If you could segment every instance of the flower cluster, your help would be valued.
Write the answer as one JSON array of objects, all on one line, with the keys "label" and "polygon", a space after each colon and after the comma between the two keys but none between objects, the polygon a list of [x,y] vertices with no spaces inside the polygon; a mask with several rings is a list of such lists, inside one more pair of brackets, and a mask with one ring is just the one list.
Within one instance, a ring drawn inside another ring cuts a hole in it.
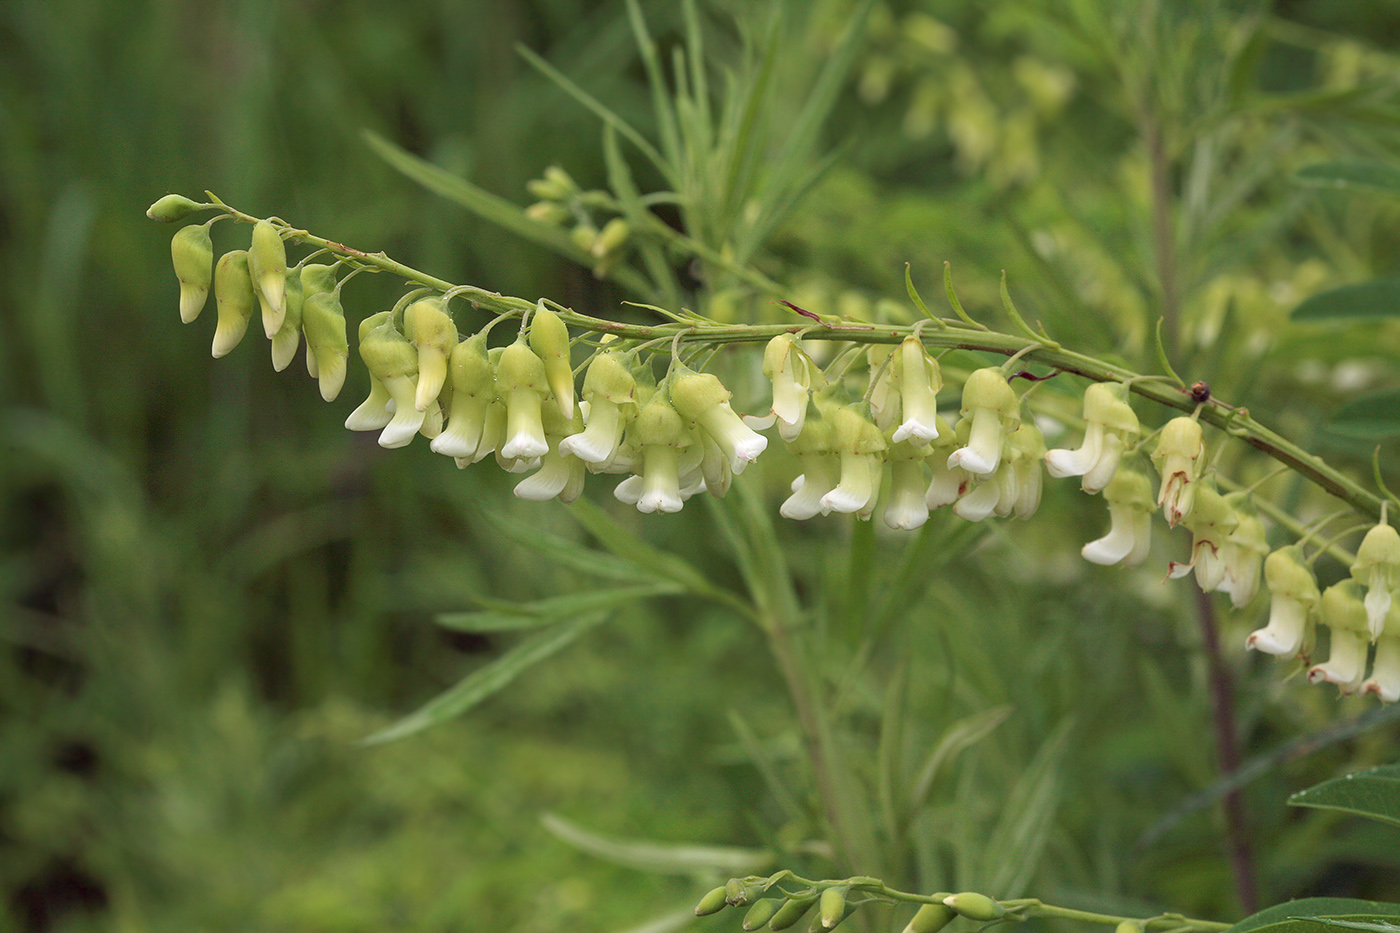
[{"label": "flower cluster", "polygon": [[[1167,421],[1149,452],[1125,383],[1092,383],[1083,394],[1083,437],[1078,447],[1049,450],[1003,368],[976,368],[964,380],[955,421],[940,413],[941,369],[916,328],[895,346],[873,344],[838,354],[828,372],[816,364],[797,332],[783,332],[767,343],[761,370],[772,386],[767,414],[742,418],[731,407],[731,393],[715,374],[691,369],[677,335],[664,374],[656,370],[657,340],[589,340],[580,393],[576,391],[573,352],[582,341],[547,302],[521,303],[463,340],[449,305],[459,290],[418,289],[358,325],[358,354],[369,375],[369,394],[345,419],[349,430],[376,431],[384,448],[404,447],[420,435],[461,468],[491,457],[506,471],[523,475],[514,492],[525,499],[577,499],[588,474],[619,474],[614,496],[644,512],[677,512],[696,493],[726,494],[732,479],[765,451],[773,427],[799,465],[780,513],[791,520],[843,512],[905,530],[917,529],[944,505],[969,522],[996,517],[1030,518],[1040,506],[1043,475],[1079,478],[1083,492],[1102,496],[1109,511],[1109,531],[1081,548],[1084,559],[1101,565],[1138,565],[1149,556],[1154,511],[1192,533],[1188,560],[1168,564],[1169,578],[1193,574],[1202,591],[1226,593],[1236,608],[1251,604],[1263,579],[1271,598],[1268,623],[1247,637],[1248,648],[1308,663],[1308,679],[1396,701],[1400,693],[1400,535],[1382,519],[1361,541],[1349,578],[1320,592],[1301,544],[1271,552],[1248,492],[1218,492],[1200,423],[1193,414]],[[277,371],[288,367],[304,338],[306,367],[328,402],[337,398],[345,383],[350,353],[341,289],[364,266],[349,260],[289,264],[283,237],[296,232],[267,219],[253,222],[249,246],[214,258],[209,222],[180,229],[171,244],[182,321],[194,321],[214,292],[218,318],[211,351],[220,358],[238,346],[255,316],[261,321]],[[201,206],[172,195],[152,207],[152,216],[177,220]],[[565,176],[555,174],[540,196],[561,204],[580,195]],[[1330,656],[1324,664],[1310,662],[1318,624],[1330,631]],[[492,327],[518,316],[519,332],[505,345],[489,344]],[[1161,478],[1155,492],[1139,461],[1148,459]]]},{"label": "flower cluster", "polygon": [[[1359,546],[1350,577],[1320,591],[1300,543],[1271,552],[1264,563],[1265,582],[1272,598],[1267,626],[1248,635],[1247,647],[1285,658],[1300,658],[1308,665],[1307,676],[1312,683],[1328,682],[1337,685],[1342,693],[1374,693],[1386,702],[1400,701],[1400,605],[1393,597],[1400,580],[1400,533],[1384,522],[1371,528]],[[1329,657],[1325,663],[1311,663],[1318,624],[1330,632]],[[1365,677],[1370,644],[1375,646],[1369,677]]]}]

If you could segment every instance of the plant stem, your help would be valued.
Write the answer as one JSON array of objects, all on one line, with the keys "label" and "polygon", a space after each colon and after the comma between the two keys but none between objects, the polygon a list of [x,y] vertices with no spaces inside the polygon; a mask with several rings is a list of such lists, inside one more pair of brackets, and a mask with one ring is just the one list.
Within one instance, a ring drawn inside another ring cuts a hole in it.
[{"label": "plant stem", "polygon": [[[1208,662],[1213,721],[1220,769],[1224,777],[1234,774],[1240,763],[1236,726],[1233,713],[1234,705],[1231,677],[1221,649],[1215,611],[1211,597],[1197,586],[1193,586],[1204,647]],[[1226,829],[1226,843],[1238,899],[1244,912],[1251,915],[1257,911],[1257,888],[1242,791],[1237,788],[1225,794],[1223,801]]]}]

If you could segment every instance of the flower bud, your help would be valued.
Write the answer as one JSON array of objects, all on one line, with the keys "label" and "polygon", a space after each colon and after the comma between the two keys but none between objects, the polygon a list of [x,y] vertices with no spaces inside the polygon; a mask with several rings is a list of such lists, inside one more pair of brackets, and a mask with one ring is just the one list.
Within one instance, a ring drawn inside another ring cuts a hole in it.
[{"label": "flower bud", "polygon": [[200,204],[184,196],[172,193],[162,197],[152,204],[146,212],[146,216],[151,219],[162,222],[173,222],[181,220],[193,213],[206,209],[207,205]]},{"label": "flower bud", "polygon": [[990,898],[982,894],[974,892],[964,892],[948,896],[943,903],[961,915],[976,922],[990,922],[1006,915],[1006,909]]},{"label": "flower bud", "polygon": [[528,340],[531,348],[543,362],[547,381],[556,401],[559,412],[567,422],[573,420],[575,400],[574,381],[570,352],[570,340],[567,328],[558,314],[544,305],[542,300],[537,306],[530,323]]},{"label": "flower bud", "polygon": [[[335,400],[342,388],[345,380],[349,355],[346,323],[337,288],[315,292],[302,301],[302,326],[306,341],[309,368],[314,367],[321,395],[325,401]],[[307,278],[304,271],[300,278],[304,289]]]},{"label": "flower bud", "polygon": [[186,226],[177,231],[171,241],[172,264],[179,283],[180,293],[179,309],[182,322],[189,323],[196,319],[205,305],[212,281],[214,265],[212,241],[208,224]]},{"label": "flower bud", "polygon": [[303,294],[299,272],[286,277],[284,297],[285,311],[281,328],[271,337],[271,356],[274,370],[279,372],[285,369],[293,359],[300,344],[303,309]]},{"label": "flower bud", "polygon": [[947,905],[940,903],[934,904],[923,904],[904,929],[902,933],[938,933],[958,916],[957,912]]},{"label": "flower bud", "polygon": [[752,902],[753,898],[761,891],[761,886],[748,879],[732,878],[725,884],[725,901],[730,906],[745,906]]},{"label": "flower bud", "polygon": [[846,902],[847,888],[843,885],[835,885],[822,891],[819,901],[819,912],[822,929],[829,930],[835,928],[845,917],[847,913],[847,906]]},{"label": "flower bud", "polygon": [[406,335],[415,346],[418,354],[418,379],[413,407],[424,412],[440,394],[447,377],[449,355],[458,342],[457,330],[447,309],[447,302],[441,297],[433,296],[414,301],[405,311],[404,320]]},{"label": "flower bud", "polygon": [[589,250],[596,259],[603,259],[615,253],[626,243],[630,236],[630,225],[624,218],[616,217],[609,220],[601,230]]},{"label": "flower bud", "polygon": [[711,915],[720,911],[727,905],[727,886],[720,886],[709,891],[703,896],[694,909],[694,913],[698,917]]},{"label": "flower bud", "polygon": [[212,352],[213,358],[219,358],[230,352],[242,340],[257,303],[248,269],[248,255],[246,250],[234,250],[222,255],[216,266],[214,276],[214,286],[218,316],[218,323],[213,340]]},{"label": "flower bud", "polygon": [[768,922],[769,928],[776,933],[789,928],[801,920],[817,901],[817,897],[801,897],[797,898],[789,898],[774,914]]},{"label": "flower bud", "polygon": [[929,354],[918,337],[911,335],[905,339],[894,353],[892,363],[893,376],[898,384],[902,422],[892,435],[892,440],[897,443],[909,437],[926,442],[938,437],[936,396],[942,387],[942,377],[937,361]]},{"label": "flower bud", "polygon": [[741,927],[747,933],[764,927],[784,902],[783,898],[762,898],[753,904],[742,920]]},{"label": "flower bud", "polygon": [[1351,576],[1367,588],[1365,603],[1368,615],[1368,631],[1373,641],[1379,637],[1392,602],[1392,591],[1400,581],[1400,533],[1387,524],[1378,524],[1369,530],[1358,548],[1356,558],[1351,568]]},{"label": "flower bud", "polygon": [[1171,420],[1162,429],[1157,446],[1150,458],[1161,476],[1158,505],[1163,511],[1170,527],[1174,527],[1190,514],[1194,503],[1197,483],[1206,465],[1206,452],[1201,428],[1198,422],[1186,415]]},{"label": "flower bud", "polygon": [[454,346],[449,362],[448,382],[451,392],[446,430],[433,440],[430,446],[434,452],[460,459],[475,458],[486,424],[488,409],[497,399],[494,371],[487,352],[485,334],[478,334]]},{"label": "flower bud", "polygon": [[285,314],[285,285],[287,273],[287,262],[285,246],[277,227],[272,221],[263,219],[254,224],[248,256],[250,274],[257,291],[258,300],[261,306],[265,333],[270,339],[281,328]]}]

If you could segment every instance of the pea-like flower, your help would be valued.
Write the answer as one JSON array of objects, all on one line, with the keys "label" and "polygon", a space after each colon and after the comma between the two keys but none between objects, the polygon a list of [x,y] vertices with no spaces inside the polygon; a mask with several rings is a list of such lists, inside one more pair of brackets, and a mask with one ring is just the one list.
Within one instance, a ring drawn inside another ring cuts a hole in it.
[{"label": "pea-like flower", "polygon": [[572,421],[574,414],[575,396],[568,330],[562,319],[541,300],[537,305],[530,322],[528,339],[531,347],[543,362],[548,383],[559,411],[565,421]]},{"label": "pea-like flower", "polygon": [[413,343],[418,355],[418,378],[413,407],[423,412],[437,399],[447,381],[449,358],[458,341],[457,331],[444,299],[437,295],[415,300],[404,312],[405,335]]},{"label": "pea-like flower", "polygon": [[1151,517],[1156,509],[1149,480],[1136,470],[1119,469],[1102,491],[1110,516],[1110,530],[1106,535],[1083,546],[1081,553],[1086,560],[1096,564],[1134,566],[1142,563],[1149,554],[1151,538]]},{"label": "pea-like flower", "polygon": [[1199,480],[1206,466],[1206,453],[1201,426],[1193,418],[1182,416],[1171,420],[1162,429],[1157,446],[1150,458],[1162,477],[1157,502],[1162,509],[1170,527],[1174,527],[1191,513]]},{"label": "pea-like flower", "polygon": [[269,220],[264,219],[254,223],[248,257],[251,279],[256,289],[258,303],[261,307],[265,335],[270,339],[281,329],[285,315],[285,290],[287,275],[287,262],[285,244],[276,225]]},{"label": "pea-like flower", "polygon": [[1054,477],[1082,476],[1081,486],[1085,492],[1096,493],[1104,489],[1116,471],[1122,452],[1139,432],[1138,420],[1127,400],[1127,386],[1116,383],[1093,383],[1086,389],[1083,405],[1083,416],[1086,423],[1084,440],[1079,448],[1050,450],[1045,457],[1047,471]]},{"label": "pea-like flower", "polygon": [[1381,632],[1375,639],[1376,647],[1370,676],[1361,686],[1361,692],[1375,694],[1388,704],[1400,700],[1400,605],[1392,604],[1386,615]]},{"label": "pea-like flower", "polygon": [[990,367],[973,371],[965,383],[962,396],[961,416],[970,424],[967,445],[953,452],[947,462],[949,468],[961,467],[970,473],[983,476],[993,474],[1000,462],[1006,435],[1020,425],[1020,402],[1000,370]]},{"label": "pea-like flower", "polygon": [[889,445],[885,456],[890,468],[890,488],[883,514],[883,520],[891,528],[910,530],[920,527],[928,521],[929,509],[926,500],[926,482],[923,464],[929,453],[928,444],[912,439],[905,439]]},{"label": "pea-like flower", "polygon": [[626,426],[636,417],[638,406],[636,379],[626,366],[622,354],[617,351],[606,351],[596,355],[589,365],[584,378],[582,396],[588,407],[585,429],[560,441],[561,450],[591,465],[604,465],[615,457],[622,442]]},{"label": "pea-like flower", "polygon": [[[638,510],[645,513],[659,512],[668,513],[680,511],[683,506],[680,472],[681,451],[692,443],[681,415],[672,405],[665,392],[657,391],[641,410],[633,426],[641,449],[641,488],[635,504]],[[619,485],[618,494],[622,499],[623,486]]]},{"label": "pea-like flower", "polygon": [[560,449],[559,442],[572,431],[581,427],[582,414],[575,406],[573,423],[565,420],[555,406],[545,405],[543,415],[546,438],[551,442],[549,450],[539,458],[539,469],[514,487],[514,494],[520,498],[533,501],[542,501],[557,498],[566,503],[575,501],[582,493],[586,472],[583,462]]},{"label": "pea-like flower", "polygon": [[1220,555],[1224,568],[1224,577],[1217,590],[1229,594],[1233,606],[1240,608],[1248,604],[1258,591],[1262,562],[1269,550],[1264,527],[1257,515],[1235,494],[1226,497],[1235,508],[1238,524],[1221,545]]},{"label": "pea-like flower", "polygon": [[961,467],[947,466],[951,454],[966,440],[966,422],[961,423],[963,430],[955,430],[940,416],[938,420],[939,437],[931,444],[931,452],[927,460],[932,475],[925,494],[925,502],[930,510],[952,504],[973,487],[973,475]]},{"label": "pea-like flower", "polygon": [[1191,559],[1188,563],[1170,562],[1168,577],[1179,578],[1194,569],[1198,584],[1204,592],[1213,592],[1220,589],[1225,577],[1226,565],[1221,553],[1222,545],[1238,526],[1239,519],[1230,503],[1209,484],[1198,484],[1193,507],[1183,522],[1193,535]]},{"label": "pea-like flower", "polygon": [[785,441],[792,442],[801,434],[807,415],[810,393],[825,387],[825,378],[821,370],[804,350],[799,339],[793,334],[783,333],[770,340],[765,349],[762,372],[772,383],[772,401],[769,414],[761,416],[745,416],[743,420],[751,428],[763,430],[778,422],[779,436]]},{"label": "pea-like flower", "polygon": [[1367,613],[1362,596],[1362,586],[1356,580],[1348,579],[1329,587],[1322,595],[1319,606],[1319,621],[1331,631],[1328,662],[1310,667],[1307,676],[1311,683],[1328,682],[1337,685],[1343,694],[1355,693],[1361,687],[1365,671],[1369,641]]},{"label": "pea-like flower", "polygon": [[886,448],[886,442],[878,427],[853,405],[832,407],[829,416],[832,427],[832,447],[840,459],[840,479],[836,487],[823,495],[820,501],[823,510],[868,516],[875,505],[883,472],[883,461],[881,455]]},{"label": "pea-like flower", "polygon": [[[791,483],[791,495],[782,504],[779,511],[783,517],[796,520],[805,520],[826,512],[821,500],[840,483],[840,461],[834,450],[832,426],[827,417],[815,419],[807,419],[800,434],[788,443],[789,450],[794,454],[803,470]],[[836,411],[836,406],[818,405],[824,415]]]},{"label": "pea-like flower", "polygon": [[894,428],[890,440],[896,444],[910,438],[919,442],[930,442],[939,436],[936,394],[942,387],[942,377],[937,361],[929,354],[918,336],[909,335],[875,371],[883,374],[878,379],[870,400],[876,423],[884,431]]},{"label": "pea-like flower", "polygon": [[507,420],[506,439],[498,451],[500,456],[510,460],[539,458],[549,450],[542,423],[542,406],[550,391],[543,363],[523,339],[519,339],[505,347],[496,370],[497,390],[506,407]]},{"label": "pea-like flower", "polygon": [[1372,527],[1363,539],[1357,551],[1356,559],[1351,568],[1351,576],[1368,589],[1365,600],[1368,618],[1368,630],[1373,641],[1379,637],[1392,603],[1392,592],[1400,580],[1400,534],[1390,525],[1383,523]]},{"label": "pea-like flower", "polygon": [[253,283],[248,270],[248,255],[246,250],[232,250],[220,257],[214,271],[214,286],[217,314],[217,325],[212,344],[212,356],[217,359],[227,354],[241,342],[257,304]]},{"label": "pea-like flower", "polygon": [[1270,594],[1270,615],[1266,627],[1252,632],[1246,640],[1246,647],[1279,656],[1292,657],[1304,654],[1311,639],[1313,615],[1321,597],[1315,578],[1305,559],[1300,545],[1294,544],[1276,550],[1268,555],[1263,562],[1265,584]]},{"label": "pea-like flower", "polygon": [[[384,425],[378,443],[385,448],[405,447],[425,424],[425,412],[414,407],[417,375],[417,354],[405,336],[394,327],[391,316],[386,315],[382,322],[363,336],[359,346],[359,353],[372,378],[380,384],[391,400],[393,408],[390,418]],[[373,419],[355,423],[373,425]],[[356,413],[346,422],[349,427]],[[353,429],[373,429],[366,426]]]},{"label": "pea-like flower", "polygon": [[696,372],[679,367],[670,380],[669,394],[676,411],[687,420],[693,421],[716,442],[728,460],[731,471],[737,475],[766,449],[768,440],[747,426],[731,408],[729,401],[731,394],[713,374]]},{"label": "pea-like flower", "polygon": [[447,414],[445,430],[432,440],[430,447],[434,452],[459,459],[475,459],[486,427],[488,410],[497,399],[494,370],[487,352],[485,334],[478,334],[453,346],[449,359],[447,383],[451,391]]}]

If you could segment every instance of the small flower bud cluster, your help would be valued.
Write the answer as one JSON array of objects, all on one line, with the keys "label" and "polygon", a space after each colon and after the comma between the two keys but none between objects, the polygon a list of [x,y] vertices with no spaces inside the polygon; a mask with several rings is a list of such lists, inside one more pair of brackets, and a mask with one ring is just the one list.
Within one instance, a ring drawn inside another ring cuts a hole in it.
[{"label": "small flower bud cluster", "polygon": [[[859,902],[851,902],[852,883],[817,882],[803,891],[788,895],[775,885],[782,875],[776,875],[771,878],[751,877],[730,879],[726,884],[712,889],[703,896],[694,909],[695,916],[706,916],[720,912],[726,907],[747,908],[740,927],[747,933],[765,928],[776,932],[792,928],[816,907],[808,929],[812,933],[824,933],[837,927],[857,909]],[[921,933],[933,933],[941,926],[930,926],[926,919],[915,929]],[[952,910],[948,910],[950,917],[956,915]]]},{"label": "small flower bud cluster", "polygon": [[611,198],[603,191],[584,191],[560,166],[548,166],[542,177],[526,183],[528,192],[538,200],[526,208],[524,213],[527,218],[549,226],[567,228],[572,242],[590,256],[594,263],[593,273],[602,279],[626,257],[633,233],[630,223],[623,217],[615,215],[605,220],[600,228],[596,211]]},{"label": "small flower bud cluster", "polygon": [[[1291,545],[1272,552],[1264,562],[1264,576],[1271,598],[1268,625],[1249,634],[1245,646],[1284,658],[1300,658],[1309,665],[1307,675],[1311,683],[1334,683],[1343,694],[1374,693],[1387,703],[1400,700],[1400,604],[1392,598],[1400,579],[1400,534],[1384,522],[1371,528],[1360,544],[1349,578],[1320,591],[1300,545]],[[1318,624],[1329,630],[1329,657],[1325,663],[1310,663]],[[1370,664],[1370,677],[1365,676],[1372,643],[1376,647]]]}]

